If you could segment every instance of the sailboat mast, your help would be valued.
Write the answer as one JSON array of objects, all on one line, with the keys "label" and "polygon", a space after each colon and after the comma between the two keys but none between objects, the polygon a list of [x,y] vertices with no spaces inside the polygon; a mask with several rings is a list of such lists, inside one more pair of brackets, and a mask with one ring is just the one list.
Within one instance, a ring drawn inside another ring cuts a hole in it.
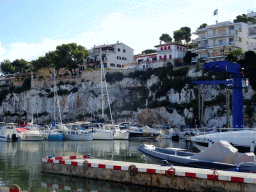
[{"label": "sailboat mast", "polygon": [[55,79],[55,66],[54,69],[54,105],[53,103],[54,109],[54,122],[56,120],[55,115],[55,88],[56,84]]},{"label": "sailboat mast", "polygon": [[103,99],[103,67],[102,58],[101,47],[100,49],[100,55],[101,69],[101,90],[102,104],[102,119],[104,119],[104,114]]},{"label": "sailboat mast", "polygon": [[30,66],[31,68],[31,98],[32,98],[31,102],[32,100],[31,105],[31,126],[33,126],[33,104],[32,106],[33,100],[33,76],[32,69],[32,65]]}]

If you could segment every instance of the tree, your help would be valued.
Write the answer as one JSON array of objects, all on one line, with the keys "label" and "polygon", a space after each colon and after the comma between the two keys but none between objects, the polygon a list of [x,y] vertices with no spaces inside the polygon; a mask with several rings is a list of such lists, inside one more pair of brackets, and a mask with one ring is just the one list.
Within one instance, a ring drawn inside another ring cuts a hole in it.
[{"label": "tree", "polygon": [[246,14],[244,14],[236,16],[236,19],[233,20],[234,23],[243,22],[243,23],[247,23],[248,21],[252,21],[256,19],[252,18],[249,17],[249,19]]},{"label": "tree", "polygon": [[239,60],[236,62],[239,63],[244,69],[244,76],[245,78],[249,78],[250,85],[251,85],[253,90],[256,90],[256,75],[255,77],[256,71],[256,53],[253,51],[248,51],[244,53],[243,57]]},{"label": "tree", "polygon": [[243,53],[241,49],[234,49],[233,51],[229,52],[226,58],[225,59],[226,61],[233,62],[237,62],[237,61],[240,55],[241,56]]},{"label": "tree", "polygon": [[193,53],[190,52],[192,51],[187,51],[184,57],[183,58],[184,62],[189,63],[187,64],[191,64],[192,57],[195,57],[199,54]]},{"label": "tree", "polygon": [[15,72],[19,72],[19,73],[23,72],[27,69],[29,68],[29,63],[24,59],[17,59],[12,62],[12,66],[15,68]]},{"label": "tree", "polygon": [[200,25],[198,29],[201,29],[206,27],[207,25],[208,24],[204,23]]},{"label": "tree", "polygon": [[198,44],[193,43],[189,43],[188,45],[187,43],[188,49],[192,49],[198,46],[196,45]]},{"label": "tree", "polygon": [[40,57],[36,60],[32,61],[32,64],[35,70],[37,70],[43,68],[49,67],[49,63],[46,58],[47,57]]},{"label": "tree", "polygon": [[191,29],[188,27],[183,27],[179,30],[182,30],[184,33],[184,39],[186,42],[187,43],[191,41]]},{"label": "tree", "polygon": [[161,35],[159,39],[160,40],[166,42],[171,42],[172,40],[172,39],[169,34],[165,33]]},{"label": "tree", "polygon": [[4,75],[8,75],[16,73],[15,72],[15,68],[13,67],[11,62],[9,61],[11,60],[3,60],[5,61],[1,62],[1,66],[0,67],[1,71]]},{"label": "tree", "polygon": [[181,43],[181,39],[182,40],[185,38],[185,34],[183,30],[177,30],[173,32],[173,35],[175,42],[180,43]]},{"label": "tree", "polygon": [[70,72],[71,71],[79,66],[77,65],[80,64],[82,62],[83,58],[87,57],[89,54],[88,50],[84,49],[86,48],[80,45],[78,47],[76,43],[71,43],[69,44],[63,44],[59,46],[57,46],[56,50],[57,56],[56,61],[54,64],[54,65],[56,69],[57,70],[64,67],[68,68]]},{"label": "tree", "polygon": [[155,53],[158,51],[155,49],[147,49],[143,51],[142,50],[142,54],[146,54]]}]

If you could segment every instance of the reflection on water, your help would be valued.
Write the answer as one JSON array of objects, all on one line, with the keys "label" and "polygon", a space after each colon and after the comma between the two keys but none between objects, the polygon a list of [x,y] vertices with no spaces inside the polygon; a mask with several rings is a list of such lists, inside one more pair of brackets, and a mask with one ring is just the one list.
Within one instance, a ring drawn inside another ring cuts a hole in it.
[{"label": "reflection on water", "polygon": [[[13,143],[5,142],[0,142],[0,186],[4,186],[8,187],[14,183],[19,185],[23,190],[34,191],[68,191],[77,191],[74,189],[80,189],[84,191],[94,190],[107,191],[161,191],[158,189],[150,189],[152,188],[133,186],[124,184],[79,178],[41,173],[41,158],[48,156],[67,156],[81,154],[91,154],[92,157],[112,160],[147,163],[159,163],[147,157],[139,152],[138,149],[141,144],[149,142],[137,141],[129,141],[115,140],[113,141],[77,141],[55,142],[44,141],[40,142],[17,142]],[[195,149],[191,143],[183,141],[177,142],[173,142],[170,140],[161,140],[163,141],[150,142],[158,147],[174,147],[185,148],[191,151],[195,151]]]}]

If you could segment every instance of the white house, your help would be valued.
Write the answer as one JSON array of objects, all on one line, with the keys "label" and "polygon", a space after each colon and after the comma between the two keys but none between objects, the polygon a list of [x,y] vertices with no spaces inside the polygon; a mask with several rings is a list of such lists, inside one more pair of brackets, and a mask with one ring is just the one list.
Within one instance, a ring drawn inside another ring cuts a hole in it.
[{"label": "white house", "polygon": [[165,64],[168,62],[172,62],[170,63],[174,64],[174,60],[178,58],[182,60],[185,55],[187,50],[187,47],[188,46],[180,44],[171,42],[169,43],[163,43],[165,44],[160,43],[160,44],[155,46],[157,49],[156,53],[147,54],[136,56],[134,56],[134,59],[138,66],[137,68],[142,70],[148,68],[157,68],[165,66]]},{"label": "white house", "polygon": [[133,61],[133,54],[134,50],[128,46],[118,41],[116,42],[118,43],[112,44],[95,46],[91,49],[89,51],[89,55],[87,59],[84,59],[84,63],[86,63],[88,67],[100,67],[100,52],[102,55],[102,59],[104,67],[105,68],[119,69],[124,67],[125,64],[132,63]]},{"label": "white house", "polygon": [[[248,25],[248,39],[255,39],[256,41],[256,21],[252,21],[254,22],[249,22]],[[248,10],[247,17],[251,17],[255,19],[256,19],[256,10]],[[247,46],[249,46],[248,49],[251,50],[256,50],[256,44],[251,43]]]},{"label": "white house", "polygon": [[220,61],[224,60],[227,54],[234,49],[241,48],[243,52],[248,51],[249,45],[256,45],[256,41],[252,39],[247,38],[248,32],[247,24],[242,22],[236,23],[229,21],[221,22],[214,25],[206,26],[205,28],[197,29],[193,34],[199,35],[195,42],[199,46],[194,50],[198,55],[197,59],[201,58],[205,60],[210,62],[215,61]]}]

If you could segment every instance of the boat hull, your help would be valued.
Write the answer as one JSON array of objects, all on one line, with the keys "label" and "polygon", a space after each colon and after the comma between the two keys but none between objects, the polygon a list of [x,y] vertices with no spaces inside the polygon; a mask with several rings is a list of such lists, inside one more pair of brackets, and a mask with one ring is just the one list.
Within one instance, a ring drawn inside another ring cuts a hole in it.
[{"label": "boat hull", "polygon": [[62,133],[56,134],[58,133],[54,134],[49,134],[47,138],[48,141],[62,141],[64,137]]},{"label": "boat hull", "polygon": [[88,133],[84,134],[80,134],[82,135],[74,134],[64,134],[64,136],[63,140],[76,141],[88,141],[93,140],[93,134],[91,133]]},{"label": "boat hull", "polygon": [[114,139],[117,140],[128,140],[129,138],[129,132],[115,132],[114,135]]},{"label": "boat hull", "polygon": [[114,138],[114,133],[111,131],[107,132],[103,131],[95,131],[97,132],[93,132],[93,140],[113,140]]}]

